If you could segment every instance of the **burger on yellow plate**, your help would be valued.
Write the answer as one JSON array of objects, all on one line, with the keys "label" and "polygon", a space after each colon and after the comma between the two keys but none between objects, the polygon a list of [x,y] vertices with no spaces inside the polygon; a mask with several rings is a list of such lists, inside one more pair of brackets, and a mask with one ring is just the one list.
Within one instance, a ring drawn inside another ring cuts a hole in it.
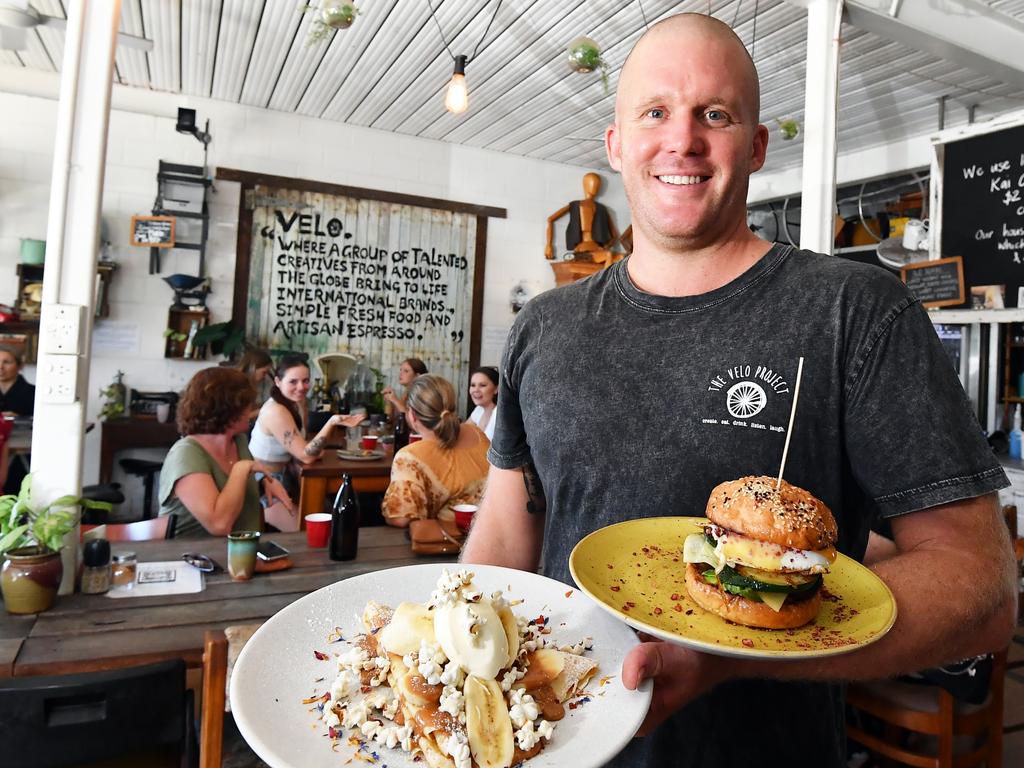
[{"label": "burger on yellow plate", "polygon": [[762,476],[748,476],[718,485],[711,493],[706,510],[707,524],[702,533],[692,534],[684,541],[683,559],[687,563],[685,581],[688,593],[701,607],[732,622],[754,627],[776,629],[800,627],[814,619],[820,609],[822,576],[836,559],[837,526],[829,508],[810,493],[785,481],[776,490],[776,478]]}]

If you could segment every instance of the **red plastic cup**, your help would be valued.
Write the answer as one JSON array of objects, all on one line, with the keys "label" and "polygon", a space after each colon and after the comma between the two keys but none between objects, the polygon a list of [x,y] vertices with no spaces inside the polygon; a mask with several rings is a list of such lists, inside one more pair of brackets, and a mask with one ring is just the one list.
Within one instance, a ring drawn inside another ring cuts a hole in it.
[{"label": "red plastic cup", "polygon": [[472,522],[473,517],[477,510],[477,506],[472,504],[459,504],[452,507],[456,524],[458,528],[464,532],[468,532]]},{"label": "red plastic cup", "polygon": [[377,446],[378,436],[376,435],[363,435],[361,439],[361,447],[365,450],[375,450]]},{"label": "red plastic cup", "polygon": [[422,436],[417,433],[410,433],[409,438],[409,444],[411,444],[422,440]]},{"label": "red plastic cup", "polygon": [[312,548],[323,548],[327,547],[330,536],[331,528],[331,515],[324,513],[313,513],[305,516],[307,540],[308,546]]}]

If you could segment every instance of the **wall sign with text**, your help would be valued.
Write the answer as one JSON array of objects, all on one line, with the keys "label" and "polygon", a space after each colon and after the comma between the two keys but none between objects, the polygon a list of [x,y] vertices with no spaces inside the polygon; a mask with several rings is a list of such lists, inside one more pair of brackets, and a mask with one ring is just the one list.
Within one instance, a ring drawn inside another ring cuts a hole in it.
[{"label": "wall sign with text", "polygon": [[901,279],[926,308],[960,306],[965,300],[963,261],[961,257],[953,257],[943,259],[913,263],[901,268]]},{"label": "wall sign with text", "polygon": [[175,232],[176,218],[171,216],[149,216],[137,215],[132,217],[130,239],[130,244],[134,246],[140,246],[162,248],[172,248],[175,244]]},{"label": "wall sign with text", "polygon": [[965,279],[968,286],[1005,285],[1007,306],[1016,306],[1019,286],[1024,285],[1024,124],[946,143],[942,149],[942,224],[941,251],[942,255],[963,254]]},{"label": "wall sign with text", "polygon": [[459,390],[469,368],[469,326],[473,301],[477,217],[472,214],[306,191],[257,189],[254,196],[247,336],[270,348],[301,350],[314,356],[335,351],[365,354],[370,365],[381,368],[391,383],[402,360],[408,357],[422,357],[430,370],[450,378]]}]

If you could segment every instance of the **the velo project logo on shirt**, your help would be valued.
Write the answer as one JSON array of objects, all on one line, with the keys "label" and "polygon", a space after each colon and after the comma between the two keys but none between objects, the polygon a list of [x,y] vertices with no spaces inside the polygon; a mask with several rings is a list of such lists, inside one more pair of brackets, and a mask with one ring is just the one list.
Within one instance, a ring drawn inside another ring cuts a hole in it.
[{"label": "the velo project logo on shirt", "polygon": [[[702,424],[716,424],[777,432],[784,432],[791,394],[790,386],[784,375],[763,364],[738,364],[712,377],[706,389],[713,396],[709,402],[715,412],[702,418]],[[784,401],[784,408],[776,405]]]}]

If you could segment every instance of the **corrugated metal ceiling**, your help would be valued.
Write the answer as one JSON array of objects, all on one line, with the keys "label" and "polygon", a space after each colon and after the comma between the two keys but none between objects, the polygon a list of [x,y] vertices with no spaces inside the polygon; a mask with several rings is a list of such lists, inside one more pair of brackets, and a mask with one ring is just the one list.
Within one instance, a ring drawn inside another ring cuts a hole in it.
[{"label": "corrugated metal ceiling", "polygon": [[[804,10],[782,0],[645,0],[641,3],[616,0],[501,0],[431,0],[438,22],[431,19],[427,0],[356,0],[361,13],[349,30],[332,32],[322,43],[308,43],[316,14],[299,12],[297,0],[123,0],[121,31],[153,39],[151,53],[119,45],[114,76],[123,85],[208,97],[587,167],[606,168],[601,136],[613,112],[613,95],[605,89],[598,74],[575,74],[566,65],[565,46],[582,33],[600,42],[613,78],[645,23],[679,11],[708,12],[731,24],[752,50],[762,77],[762,120],[770,125],[782,118],[802,120],[806,22]],[[972,104],[978,119],[1024,106],[1024,90],[845,24],[841,67],[839,137],[840,151],[866,148],[938,127],[938,98],[947,96],[947,114],[960,123]],[[0,51],[0,64],[59,71],[64,33],[41,26],[30,33],[26,51]],[[453,66],[437,28],[439,24],[453,54],[477,54],[467,67],[471,108],[458,117],[445,112],[442,97]],[[801,140],[784,142],[774,130],[766,171],[799,165],[802,152]],[[1024,0],[987,0],[990,11],[1005,15],[1009,23],[1024,23]],[[64,17],[63,0],[32,0],[39,12]]]}]

